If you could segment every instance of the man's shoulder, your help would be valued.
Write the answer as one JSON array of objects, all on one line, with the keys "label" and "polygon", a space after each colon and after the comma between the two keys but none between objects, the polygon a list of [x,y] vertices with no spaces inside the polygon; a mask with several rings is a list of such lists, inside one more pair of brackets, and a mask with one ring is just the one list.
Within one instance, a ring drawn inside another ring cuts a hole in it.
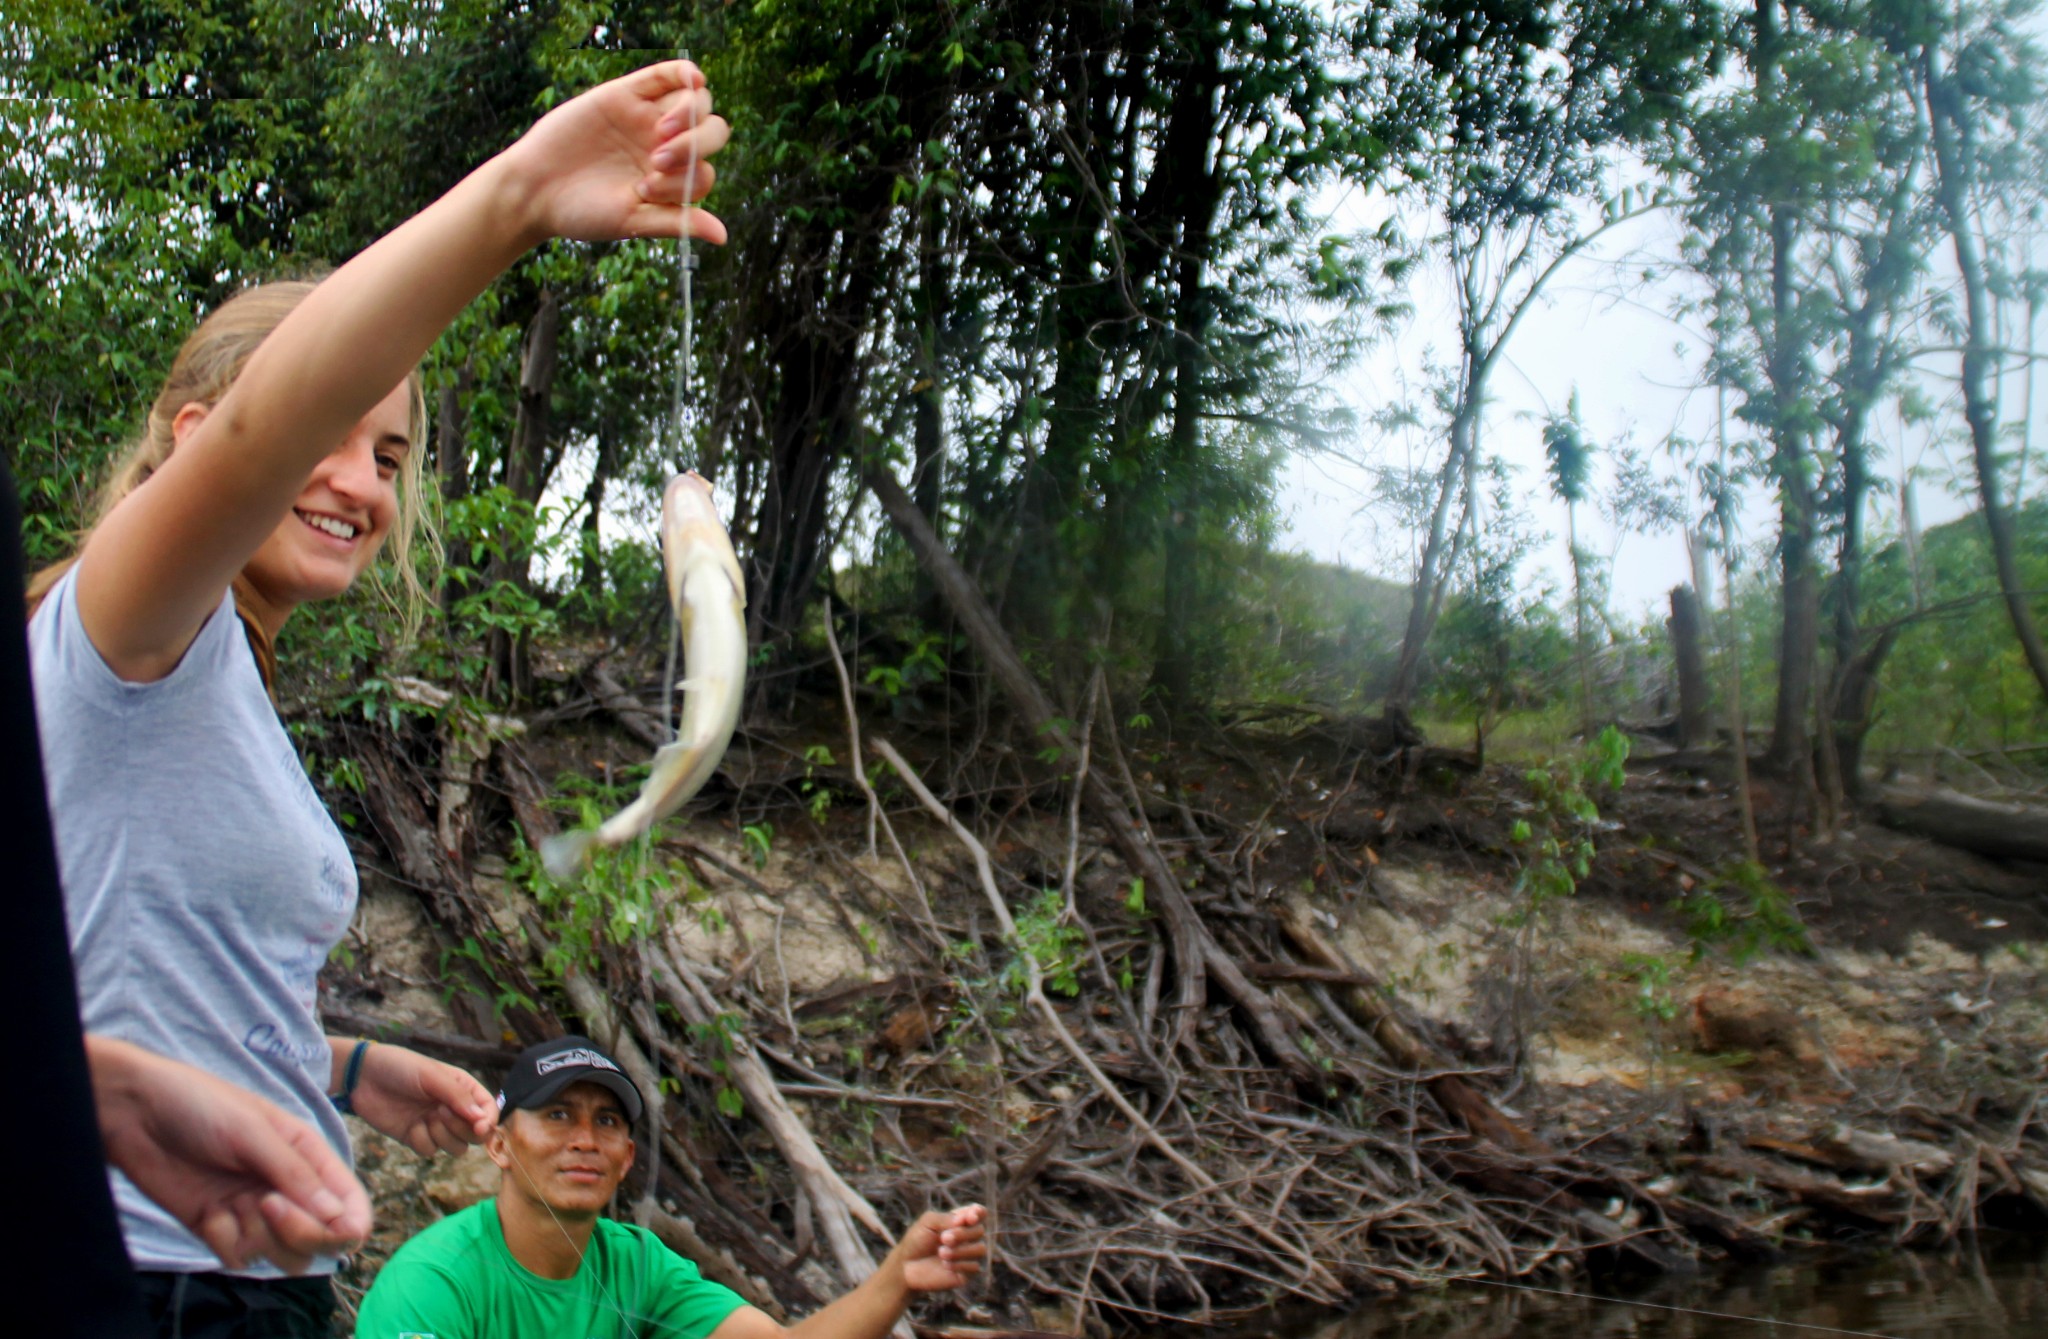
[{"label": "man's shoulder", "polygon": [[473,1260],[479,1248],[490,1244],[495,1234],[485,1216],[494,1212],[494,1200],[485,1200],[449,1215],[419,1231],[398,1248],[383,1267],[383,1271],[431,1268],[457,1260]]},{"label": "man's shoulder", "polygon": [[656,1234],[640,1226],[600,1216],[595,1223],[595,1240],[602,1243],[603,1249],[612,1253],[638,1253],[651,1255],[657,1258],[673,1256],[682,1260]]}]

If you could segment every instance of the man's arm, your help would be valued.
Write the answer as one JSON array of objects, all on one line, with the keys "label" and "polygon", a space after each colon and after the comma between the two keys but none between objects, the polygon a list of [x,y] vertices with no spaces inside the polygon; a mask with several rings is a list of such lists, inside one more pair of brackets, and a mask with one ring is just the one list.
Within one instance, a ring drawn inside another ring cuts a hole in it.
[{"label": "man's arm", "polygon": [[980,1269],[988,1251],[984,1239],[986,1210],[977,1204],[947,1212],[927,1212],[912,1226],[870,1278],[820,1311],[787,1328],[752,1306],[735,1312],[711,1333],[712,1339],[883,1339],[902,1315],[913,1294],[948,1290],[962,1285]]}]

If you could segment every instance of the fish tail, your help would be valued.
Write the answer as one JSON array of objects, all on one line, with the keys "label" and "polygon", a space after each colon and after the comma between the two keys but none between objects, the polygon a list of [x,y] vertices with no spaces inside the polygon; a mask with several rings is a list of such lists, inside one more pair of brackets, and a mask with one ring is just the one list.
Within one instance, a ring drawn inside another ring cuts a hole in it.
[{"label": "fish tail", "polygon": [[589,830],[579,830],[554,835],[543,840],[538,851],[543,865],[550,877],[562,881],[573,879],[580,871],[596,838],[596,832]]}]

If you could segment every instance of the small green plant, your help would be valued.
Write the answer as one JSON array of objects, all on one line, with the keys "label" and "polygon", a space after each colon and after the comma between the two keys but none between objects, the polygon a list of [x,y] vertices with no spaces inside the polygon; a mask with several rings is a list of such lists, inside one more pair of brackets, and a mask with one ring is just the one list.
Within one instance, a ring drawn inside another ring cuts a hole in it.
[{"label": "small green plant", "polygon": [[743,842],[748,855],[757,869],[765,867],[772,855],[775,832],[774,825],[764,820],[760,822],[744,825],[742,829]]},{"label": "small green plant", "polygon": [[944,654],[952,646],[949,637],[943,632],[925,632],[918,637],[900,665],[881,665],[869,669],[863,679],[864,684],[878,687],[892,702],[904,693],[943,680],[947,670]]},{"label": "small green plant", "polygon": [[833,802],[833,793],[828,785],[815,777],[815,768],[836,766],[836,759],[830,748],[822,744],[813,744],[806,748],[803,755],[806,766],[805,777],[799,784],[799,792],[804,798],[807,811],[813,823],[821,825],[825,814]]},{"label": "small green plant", "polygon": [[[594,847],[587,865],[573,879],[557,880],[547,873],[534,850],[517,836],[507,862],[507,881],[529,893],[542,912],[543,925],[552,941],[543,965],[557,976],[596,965],[603,944],[622,944],[653,935],[665,927],[677,907],[690,905],[709,906],[708,899],[694,884],[686,867],[653,858],[644,842],[617,849]],[[613,805],[617,787],[590,786],[590,792],[569,797],[581,826],[595,825]]]},{"label": "small green plant", "polygon": [[1134,917],[1143,919],[1148,913],[1145,890],[1145,883],[1143,877],[1138,877],[1133,880],[1124,902],[1126,910]]},{"label": "small green plant", "polygon": [[1620,975],[1635,986],[1630,1008],[1641,1018],[1667,1023],[1677,1018],[1678,1004],[1673,988],[1673,963],[1666,955],[1631,952],[1623,955],[1618,965]]},{"label": "small green plant", "polygon": [[[1079,993],[1078,972],[1084,938],[1079,928],[1064,921],[1064,904],[1058,889],[1044,889],[1025,911],[1016,916],[1017,950],[1035,963],[1047,990],[1073,998]],[[1002,984],[1009,992],[1022,995],[1029,978],[1020,956],[1003,971]]]},{"label": "small green plant", "polygon": [[1592,837],[1601,816],[1589,792],[1618,789],[1624,783],[1628,738],[1613,726],[1607,726],[1577,759],[1552,761],[1530,769],[1523,775],[1534,802],[1534,818],[1516,820],[1510,831],[1509,841],[1525,851],[1514,888],[1522,903],[1507,923],[1520,926],[1552,900],[1574,894],[1580,881],[1589,875],[1596,848]]},{"label": "small green plant", "polygon": [[745,1113],[745,1098],[731,1083],[729,1058],[737,1048],[742,1033],[743,1019],[736,1011],[721,1011],[703,1023],[692,1023],[689,1029],[699,1054],[706,1057],[708,1066],[720,1081],[714,1092],[714,1101],[718,1111],[729,1119],[736,1119]]},{"label": "small green plant", "polygon": [[1813,950],[1804,927],[1788,895],[1774,883],[1759,865],[1739,860],[1680,902],[1694,962],[1714,951],[1725,952],[1736,965],[1743,965],[1767,949],[1810,956]]}]

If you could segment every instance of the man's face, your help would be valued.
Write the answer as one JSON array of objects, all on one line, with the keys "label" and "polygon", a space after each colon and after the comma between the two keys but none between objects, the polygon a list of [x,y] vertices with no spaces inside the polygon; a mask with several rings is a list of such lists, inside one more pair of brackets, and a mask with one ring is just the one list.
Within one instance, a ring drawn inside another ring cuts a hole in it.
[{"label": "man's face", "polygon": [[634,1159],[635,1148],[625,1111],[615,1094],[593,1083],[579,1082],[569,1087],[542,1106],[507,1111],[486,1146],[492,1158],[503,1171],[501,1190],[544,1206],[557,1216],[594,1216],[608,1203]]}]

